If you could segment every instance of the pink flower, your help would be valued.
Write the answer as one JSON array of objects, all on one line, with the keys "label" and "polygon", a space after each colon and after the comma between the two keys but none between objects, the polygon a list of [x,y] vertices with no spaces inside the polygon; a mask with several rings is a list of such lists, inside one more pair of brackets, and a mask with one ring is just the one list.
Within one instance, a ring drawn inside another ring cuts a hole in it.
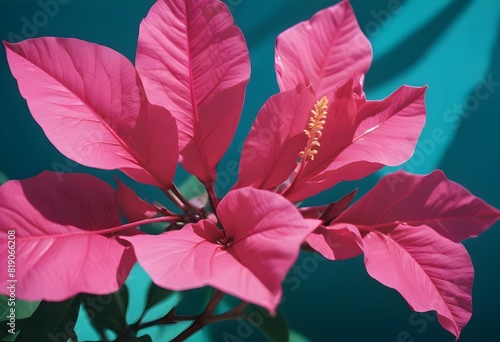
[{"label": "pink flower", "polygon": [[457,337],[470,318],[472,313],[471,294],[474,271],[469,255],[460,241],[479,235],[500,219],[500,211],[474,196],[460,185],[448,180],[441,171],[436,171],[426,176],[419,176],[398,172],[382,178],[376,186],[352,206],[336,217],[327,225],[319,228],[307,238],[307,243],[313,248],[329,259],[345,259],[364,253],[366,267],[370,275],[385,285],[397,289],[413,309],[419,312],[436,311],[441,325]]},{"label": "pink flower", "polygon": [[268,191],[244,188],[229,192],[222,200],[216,210],[221,224],[217,226],[209,220],[203,220],[193,224],[186,225],[182,230],[163,233],[159,236],[144,235],[124,238],[132,244],[139,262],[152,278],[155,283],[163,287],[180,291],[209,285],[235,296],[245,301],[262,306],[274,313],[282,295],[281,283],[297,258],[302,242],[319,224],[319,220],[303,218],[297,208],[281,196]]},{"label": "pink flower", "polygon": [[[90,176],[57,174],[47,172],[28,180],[8,182],[0,188],[0,224],[2,240],[7,239],[7,232],[14,229],[18,234],[20,265],[18,298],[33,300],[63,300],[81,292],[102,294],[116,291],[122,284],[135,260],[129,243],[118,236],[138,234],[136,226],[151,222],[191,222],[206,216],[204,211],[195,209],[183,200],[172,182],[178,160],[210,188],[215,180],[217,164],[230,143],[238,122],[250,71],[247,47],[226,6],[218,0],[193,0],[187,1],[159,0],[141,24],[137,55],[137,69],[121,54],[106,47],[76,39],[56,38],[34,38],[15,44],[4,42],[9,65],[34,118],[42,128],[50,141],[67,157],[84,165],[107,170],[119,169],[136,181],[156,186],[184,210],[183,216],[174,214],[162,207],[157,207],[139,199],[132,190],[120,182],[116,193],[110,186]],[[96,282],[95,267],[99,262],[103,263],[101,278]],[[118,208],[134,224],[121,224]],[[7,257],[7,244],[1,244],[0,255]],[[71,277],[77,269],[78,277]]]},{"label": "pink flower", "polygon": [[[359,28],[348,0],[317,13],[311,20],[299,24],[282,33],[277,39],[275,65],[280,92],[265,102],[245,142],[241,158],[238,183],[220,202],[214,190],[216,167],[230,143],[238,123],[250,70],[248,52],[241,32],[235,25],[227,7],[218,0],[158,0],[141,24],[135,66],[115,50],[76,39],[52,38],[30,39],[17,44],[4,43],[10,68],[34,117],[49,139],[64,155],[84,165],[109,170],[117,168],[136,181],[158,187],[183,212],[177,215],[158,203],[151,204],[139,198],[133,190],[118,180],[118,190],[90,175],[45,172],[28,180],[10,181],[0,187],[0,239],[5,242],[15,234],[18,299],[60,301],[81,293],[107,294],[118,290],[137,260],[160,287],[181,291],[208,285],[275,313],[282,296],[281,284],[302,248],[313,249],[332,261],[364,254],[367,272],[381,283],[398,290],[416,312],[436,310],[440,324],[457,337],[471,316],[472,263],[461,240],[479,235],[500,219],[500,212],[436,171],[424,177],[398,172],[385,177],[369,192],[348,209],[356,191],[327,206],[298,209],[292,202],[299,202],[343,181],[361,179],[385,166],[398,166],[411,156],[425,121],[425,87],[403,86],[381,101],[366,101],[362,82],[372,60],[370,44]],[[208,193],[196,205],[184,198],[172,181],[178,161],[202,182]],[[169,223],[162,234],[153,236],[138,231],[138,225],[157,222]],[[10,251],[7,243],[0,243],[0,257],[7,261]],[[3,271],[0,280],[6,283],[11,274]],[[123,225],[120,213],[130,222]]]},{"label": "pink flower", "polygon": [[371,61],[371,47],[361,32],[348,1],[344,1],[318,13],[309,21],[299,24],[281,34],[276,42],[276,68],[281,92],[268,100],[261,109],[245,142],[240,163],[239,177],[236,187],[250,186],[263,189],[276,190],[292,201],[300,201],[345,180],[361,179],[386,165],[395,166],[407,161],[411,156],[425,121],[424,87],[419,88],[403,86],[382,101],[366,101],[362,88],[363,73],[366,72]]}]

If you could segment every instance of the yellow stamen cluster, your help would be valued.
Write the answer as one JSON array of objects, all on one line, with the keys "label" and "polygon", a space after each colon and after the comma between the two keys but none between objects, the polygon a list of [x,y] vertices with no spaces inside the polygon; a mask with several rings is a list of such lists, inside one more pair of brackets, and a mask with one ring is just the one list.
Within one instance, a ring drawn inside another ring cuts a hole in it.
[{"label": "yellow stamen cluster", "polygon": [[306,145],[305,150],[299,153],[299,157],[304,157],[304,155],[307,160],[308,156],[311,160],[314,160],[314,156],[319,152],[314,148],[320,146],[319,138],[321,138],[322,134],[323,125],[325,124],[326,120],[328,104],[328,100],[325,96],[318,101],[316,103],[313,110],[311,110],[311,114],[310,121],[308,124],[308,129],[305,129],[304,132],[309,138]]}]

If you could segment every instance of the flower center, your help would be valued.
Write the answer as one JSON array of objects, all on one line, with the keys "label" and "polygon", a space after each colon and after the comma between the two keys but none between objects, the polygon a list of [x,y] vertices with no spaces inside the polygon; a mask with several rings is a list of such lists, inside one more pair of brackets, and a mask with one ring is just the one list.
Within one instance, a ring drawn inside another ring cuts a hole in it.
[{"label": "flower center", "polygon": [[225,238],[220,238],[216,240],[216,243],[220,245],[225,248],[227,248],[231,246],[233,241],[233,238],[231,237],[223,237]]},{"label": "flower center", "polygon": [[328,104],[328,100],[326,96],[317,101],[312,111],[311,109],[311,114],[310,121],[308,124],[308,129],[305,129],[304,132],[309,138],[306,145],[305,149],[299,153],[299,157],[300,157],[305,161],[309,158],[313,161],[315,156],[318,152],[317,148],[320,146],[319,138],[321,138],[322,134],[323,125],[325,124],[326,120]]}]

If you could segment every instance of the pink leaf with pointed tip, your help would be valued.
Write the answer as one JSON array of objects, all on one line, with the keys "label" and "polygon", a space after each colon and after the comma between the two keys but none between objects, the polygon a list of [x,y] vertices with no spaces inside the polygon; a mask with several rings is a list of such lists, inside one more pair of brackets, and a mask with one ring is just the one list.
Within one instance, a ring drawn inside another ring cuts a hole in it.
[{"label": "pink leaf with pointed tip", "polygon": [[299,85],[295,88],[275,95],[269,98],[259,112],[243,147],[239,170],[238,181],[235,187],[251,186],[257,188],[272,189],[285,181],[296,167],[299,152],[303,149],[307,141],[307,137],[303,132],[307,124],[315,97],[310,88]]},{"label": "pink leaf with pointed tip", "polygon": [[141,24],[136,61],[138,71],[143,81],[148,96],[152,102],[168,109],[176,119],[179,130],[180,161],[186,169],[205,183],[212,182],[215,177],[215,167],[232,140],[242,108],[245,88],[249,78],[250,68],[248,53],[241,31],[234,25],[232,17],[226,5],[217,0],[158,0]]},{"label": "pink leaf with pointed tip", "polygon": [[176,131],[174,121],[166,110],[147,105],[147,100],[141,98],[141,90],[137,82],[137,74],[132,64],[123,56],[115,51],[103,46],[75,39],[55,38],[36,38],[13,44],[4,42],[11,71],[17,80],[21,94],[27,100],[30,111],[49,139],[65,156],[87,166],[105,169],[120,169],[138,181],[164,187],[169,187],[175,170],[175,162],[169,161],[177,159]]},{"label": "pink leaf with pointed tip", "polygon": [[322,226],[317,229],[307,237],[306,241],[311,247],[330,260],[342,260],[355,257],[362,253],[362,239],[359,231],[355,226],[347,224],[334,224],[330,226]]},{"label": "pink leaf with pointed tip", "polygon": [[[61,301],[80,293],[105,294],[115,292],[122,285],[135,261],[131,248],[118,241],[115,235],[99,235],[99,230],[121,225],[120,217],[114,201],[115,191],[111,186],[90,175],[53,173],[47,171],[35,177],[19,181],[9,181],[0,187],[0,256],[7,260],[8,249],[7,245],[8,231],[15,230],[16,270],[16,297],[32,301],[38,300]],[[0,274],[1,281],[7,283],[8,275],[6,267]],[[7,294],[7,287],[2,287],[1,294]]]},{"label": "pink leaf with pointed tip", "polygon": [[340,3],[318,12],[310,20],[298,24],[280,34],[276,42],[275,65],[278,83],[281,91],[292,89],[299,83],[310,84],[319,97],[326,95],[332,91],[353,73],[365,74],[370,66],[372,58],[371,44],[360,29],[353,10],[348,1],[342,1]]},{"label": "pink leaf with pointed tip", "polygon": [[446,238],[456,242],[479,235],[500,219],[500,211],[475,196],[462,186],[447,179],[442,171],[437,170],[428,175],[414,175],[401,171],[383,177],[373,189],[337,218],[334,222],[346,222],[355,225],[362,230],[380,230],[386,228],[393,228],[402,223],[414,226],[427,225]]},{"label": "pink leaf with pointed tip", "polygon": [[322,135],[319,141],[322,145],[317,148],[318,152],[314,160],[308,160],[284,194],[290,201],[298,201],[316,194],[342,181],[360,179],[376,171],[385,165],[394,166],[399,165],[411,157],[425,122],[425,109],[424,96],[426,87],[419,88],[415,87],[403,86],[386,98],[380,101],[364,101],[364,94],[359,93],[358,77],[354,77],[337,90],[334,101],[328,105],[328,112]]},{"label": "pink leaf with pointed tip", "polygon": [[345,211],[354,198],[356,194],[358,189],[354,189],[353,191],[348,194],[344,195],[341,199],[336,202],[331,203],[325,210],[321,216],[321,219],[328,224],[339,215],[344,211]]},{"label": "pink leaf with pointed tip", "polygon": [[281,284],[290,268],[298,257],[300,246],[308,234],[318,226],[320,221],[303,219],[297,209],[288,201],[282,197],[271,192],[249,188],[243,188],[229,192],[221,201],[217,209],[220,221],[225,230],[225,235],[210,220],[203,220],[195,224],[189,224],[179,231],[168,232],[158,236],[137,236],[124,238],[132,244],[139,262],[150,275],[155,283],[163,287],[175,290],[185,290],[207,285],[214,287],[248,302],[262,306],[274,313],[282,294]]},{"label": "pink leaf with pointed tip", "polygon": [[386,286],[396,289],[416,312],[436,311],[440,324],[458,338],[461,331],[470,319],[472,312],[471,295],[474,271],[470,258],[464,246],[444,238],[431,228],[424,225],[412,227],[401,225],[387,235],[375,231],[368,233],[363,239],[366,267],[369,274]]},{"label": "pink leaf with pointed tip", "polygon": [[115,178],[118,184],[118,189],[115,195],[116,203],[119,210],[125,217],[129,222],[132,222],[154,217],[154,216],[158,214],[158,210],[155,206],[151,204],[146,202],[137,196],[134,190],[126,185],[117,178]]}]

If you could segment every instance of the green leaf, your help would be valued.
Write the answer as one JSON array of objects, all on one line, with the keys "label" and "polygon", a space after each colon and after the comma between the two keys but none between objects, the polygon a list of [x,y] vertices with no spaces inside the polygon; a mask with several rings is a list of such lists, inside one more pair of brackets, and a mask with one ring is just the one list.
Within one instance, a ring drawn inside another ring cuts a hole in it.
[{"label": "green leaf", "polygon": [[117,292],[107,295],[97,296],[99,295],[82,295],[82,302],[91,322],[98,327],[110,329],[118,333],[127,328],[126,315],[129,295],[127,287],[124,284]]},{"label": "green leaf", "polygon": [[147,299],[147,305],[146,303],[145,311],[146,311],[154,306],[159,303],[171,297],[176,292],[166,289],[162,288],[158,286],[154,283],[152,282],[149,289]]},{"label": "green leaf", "polygon": [[288,325],[285,317],[281,310],[277,310],[276,316],[272,317],[268,312],[261,308],[251,305],[245,311],[248,320],[257,325],[262,332],[270,341],[275,342],[290,342]]},{"label": "green leaf", "polygon": [[[77,320],[81,297],[77,296],[62,302],[47,302],[43,301],[39,304],[38,308],[31,317],[26,320],[15,342],[49,342],[62,340],[66,341],[70,338],[76,342],[77,338],[74,329]],[[16,326],[17,329],[17,321]]]},{"label": "green leaf", "polygon": [[0,322],[8,320],[7,315],[9,315],[11,308],[15,309],[16,320],[30,317],[35,311],[39,305],[40,301],[35,302],[31,302],[18,299],[14,301],[9,301],[9,298],[6,296],[0,296]]},{"label": "green leaf", "polygon": [[4,173],[0,172],[0,185],[1,185],[5,183],[9,180],[8,178]]},{"label": "green leaf", "polygon": [[296,331],[292,330],[290,330],[290,342],[311,342],[311,340],[310,340],[306,337]]},{"label": "green leaf", "polygon": [[125,341],[129,342],[152,342],[152,340],[150,336],[148,335],[144,335],[140,337],[132,337],[128,340]]},{"label": "green leaf", "polygon": [[179,190],[185,198],[189,200],[196,197],[206,193],[206,191],[204,185],[199,181],[197,177],[191,175],[179,186]]}]

